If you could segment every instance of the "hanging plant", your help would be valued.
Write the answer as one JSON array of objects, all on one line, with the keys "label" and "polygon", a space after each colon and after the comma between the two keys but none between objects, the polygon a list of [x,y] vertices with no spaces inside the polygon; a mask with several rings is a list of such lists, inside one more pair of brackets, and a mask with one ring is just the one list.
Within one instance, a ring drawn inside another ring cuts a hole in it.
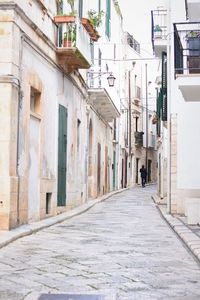
[{"label": "hanging plant", "polygon": [[102,22],[102,18],[104,14],[104,11],[102,10],[99,12],[94,11],[96,10],[89,10],[88,13],[88,17],[91,23],[96,30],[99,26],[100,26]]},{"label": "hanging plant", "polygon": [[156,112],[154,110],[152,117],[152,124],[156,124],[158,121],[158,117]]}]

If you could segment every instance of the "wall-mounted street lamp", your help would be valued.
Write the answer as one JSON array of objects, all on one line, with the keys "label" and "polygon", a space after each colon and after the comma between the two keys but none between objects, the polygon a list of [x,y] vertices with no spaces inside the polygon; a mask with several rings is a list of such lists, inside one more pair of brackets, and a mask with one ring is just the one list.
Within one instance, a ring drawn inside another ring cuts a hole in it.
[{"label": "wall-mounted street lamp", "polygon": [[114,87],[114,83],[116,79],[111,72],[110,74],[107,78],[109,87]]},{"label": "wall-mounted street lamp", "polygon": [[[96,72],[90,71],[86,74],[89,75],[88,79],[91,78],[89,79],[93,80],[97,78],[101,78],[102,75],[109,74],[109,76],[107,78],[108,83],[109,87],[114,87],[114,84],[116,79],[113,74],[112,72]],[[96,75],[95,77],[92,75]]]}]

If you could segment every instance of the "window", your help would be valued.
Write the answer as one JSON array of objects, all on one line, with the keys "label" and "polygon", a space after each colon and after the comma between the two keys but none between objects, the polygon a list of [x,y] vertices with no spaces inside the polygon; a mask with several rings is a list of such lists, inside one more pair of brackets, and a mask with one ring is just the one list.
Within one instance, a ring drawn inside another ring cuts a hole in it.
[{"label": "window", "polygon": [[135,131],[138,132],[138,117],[136,117],[135,120]]},{"label": "window", "polygon": [[41,114],[41,93],[32,87],[31,86],[30,101],[30,110],[32,113]]}]

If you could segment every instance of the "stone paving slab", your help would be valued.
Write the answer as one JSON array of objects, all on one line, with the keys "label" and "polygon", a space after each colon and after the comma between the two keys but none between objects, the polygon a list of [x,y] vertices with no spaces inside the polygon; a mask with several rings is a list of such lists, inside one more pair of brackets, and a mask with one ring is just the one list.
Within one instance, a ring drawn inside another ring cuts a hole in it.
[{"label": "stone paving slab", "polygon": [[50,217],[41,221],[30,223],[32,224],[23,225],[19,226],[19,227],[9,231],[0,231],[0,248],[1,248],[16,240],[25,236],[30,235],[37,232],[38,231],[64,221],[78,215],[83,213],[90,209],[95,205],[105,200],[114,195],[122,192],[126,190],[126,188],[118,190],[117,190],[103,196],[96,199],[91,200],[86,203],[71,210],[67,212],[60,214],[56,216]]},{"label": "stone paving slab", "polygon": [[[144,189],[139,187],[127,190],[120,194],[114,195],[107,200],[96,205],[86,212],[63,222],[39,231],[34,234],[19,239],[0,249],[0,300],[37,300],[43,294],[57,294],[108,295],[112,292],[117,297],[111,300],[193,300],[200,299],[200,269],[198,263],[167,223],[163,219],[151,197],[156,189],[148,186]],[[176,227],[180,227],[180,223],[176,223]]]},{"label": "stone paving slab", "polygon": [[176,233],[182,240],[187,246],[194,255],[199,261],[200,263],[200,236],[193,231],[185,222],[183,218],[180,220],[178,216],[172,215],[167,213],[166,210],[166,205],[159,205],[159,203],[157,195],[152,195],[152,199],[153,199],[162,215],[167,222]]}]

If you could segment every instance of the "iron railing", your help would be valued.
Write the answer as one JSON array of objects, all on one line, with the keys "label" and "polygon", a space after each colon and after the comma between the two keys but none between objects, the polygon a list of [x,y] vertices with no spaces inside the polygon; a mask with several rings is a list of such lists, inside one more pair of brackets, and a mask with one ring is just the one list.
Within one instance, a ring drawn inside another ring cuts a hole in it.
[{"label": "iron railing", "polygon": [[151,36],[153,51],[155,47],[155,40],[159,39],[160,40],[166,40],[167,38],[167,10],[162,9],[158,10],[155,10],[151,11]]},{"label": "iron railing", "polygon": [[142,147],[143,145],[143,136],[144,132],[141,132],[137,131],[134,133],[135,139],[135,145],[139,147]]},{"label": "iron railing", "polygon": [[190,22],[186,23],[184,22],[182,23],[175,23],[174,26],[174,60],[175,72],[175,76],[179,74],[200,74],[200,22]]},{"label": "iron railing", "polygon": [[136,52],[140,54],[140,46],[139,42],[136,41],[133,37],[133,36],[128,33],[127,32],[127,36],[126,39],[127,37],[127,42],[129,46],[135,50]]},{"label": "iron railing", "polygon": [[137,99],[141,99],[141,88],[139,86],[135,86],[133,89],[133,93],[132,98]]}]

